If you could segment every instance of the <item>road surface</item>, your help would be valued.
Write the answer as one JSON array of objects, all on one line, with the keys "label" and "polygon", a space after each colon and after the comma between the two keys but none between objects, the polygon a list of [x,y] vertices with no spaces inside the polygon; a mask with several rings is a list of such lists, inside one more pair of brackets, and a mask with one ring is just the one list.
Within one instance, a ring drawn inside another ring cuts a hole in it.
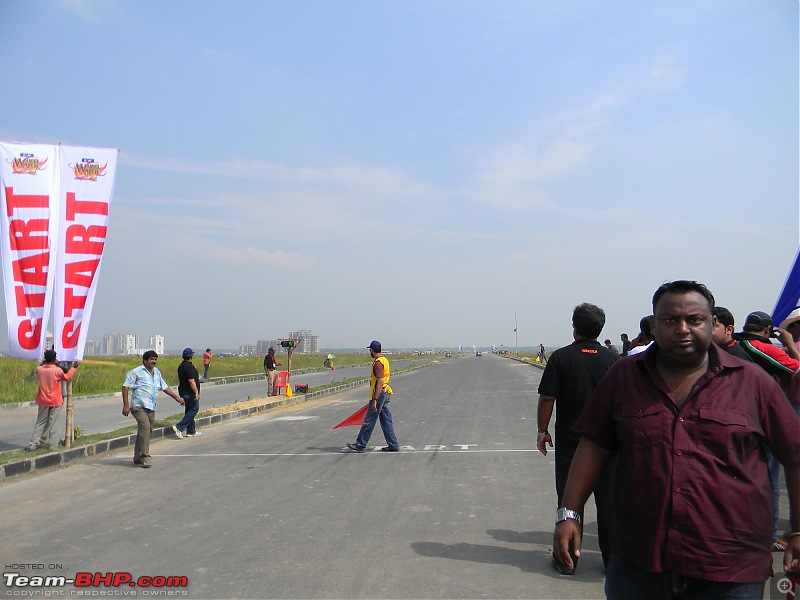
[{"label": "road surface", "polygon": [[[560,577],[549,565],[555,507],[552,452],[546,458],[535,451],[537,368],[488,355],[447,362],[395,379],[391,405],[402,450],[398,454],[377,451],[384,441],[377,427],[368,453],[342,453],[341,448],[356,437],[356,428],[330,429],[366,402],[366,388],[206,428],[202,437],[181,440],[166,438],[153,443],[153,469],[133,467],[130,449],[89,459],[59,471],[15,479],[0,486],[3,572],[75,578],[78,573],[139,577],[185,578],[186,587],[55,588],[67,597],[76,592],[188,598],[603,598],[603,573],[592,503],[587,504],[584,552],[575,577]],[[35,588],[16,588],[5,592],[30,592]]]}]

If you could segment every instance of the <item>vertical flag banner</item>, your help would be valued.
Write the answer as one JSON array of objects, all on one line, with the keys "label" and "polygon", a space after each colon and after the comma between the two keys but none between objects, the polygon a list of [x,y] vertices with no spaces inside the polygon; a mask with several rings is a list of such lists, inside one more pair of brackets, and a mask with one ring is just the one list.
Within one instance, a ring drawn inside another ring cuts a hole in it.
[{"label": "vertical flag banner", "polygon": [[110,206],[113,195],[118,151],[114,149],[59,146],[59,220],[57,248],[57,264],[55,281],[54,326],[54,343],[61,361],[82,361],[108,229]]},{"label": "vertical flag banner", "polygon": [[56,256],[55,248],[58,224],[58,197],[57,193],[58,159],[56,146],[0,142],[0,238],[8,328],[8,345],[11,356],[39,360],[43,353],[52,298]]},{"label": "vertical flag banner", "polygon": [[800,247],[793,264],[790,268],[785,284],[779,296],[772,314],[773,322],[777,325],[781,323],[794,310],[800,306]]}]

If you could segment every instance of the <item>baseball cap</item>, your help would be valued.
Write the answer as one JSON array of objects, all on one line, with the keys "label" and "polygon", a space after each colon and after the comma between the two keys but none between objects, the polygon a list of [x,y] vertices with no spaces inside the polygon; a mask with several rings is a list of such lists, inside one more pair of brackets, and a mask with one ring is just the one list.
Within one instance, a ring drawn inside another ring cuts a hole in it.
[{"label": "baseball cap", "polygon": [[791,312],[787,317],[787,318],[782,321],[780,325],[780,329],[785,329],[791,324],[795,322],[800,321],[800,308],[797,308]]},{"label": "baseball cap", "polygon": [[188,358],[193,356],[194,354],[192,348],[188,347],[183,350],[182,354],[182,358]]},{"label": "baseball cap", "polygon": [[268,350],[268,352],[274,352],[275,350],[275,348],[273,347],[269,347]]},{"label": "baseball cap", "polygon": [[378,340],[374,340],[369,344],[368,348],[376,352],[381,352],[381,344]]},{"label": "baseball cap", "polygon": [[756,311],[747,315],[745,321],[745,325],[756,325],[760,327],[769,327],[773,326],[773,322],[769,314],[762,311]]}]

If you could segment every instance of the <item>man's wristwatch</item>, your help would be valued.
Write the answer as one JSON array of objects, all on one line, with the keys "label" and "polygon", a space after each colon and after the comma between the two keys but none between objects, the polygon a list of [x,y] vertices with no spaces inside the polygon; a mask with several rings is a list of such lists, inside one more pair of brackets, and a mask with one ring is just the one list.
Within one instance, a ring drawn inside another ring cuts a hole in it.
[{"label": "man's wristwatch", "polygon": [[556,524],[560,523],[568,519],[576,520],[580,525],[581,521],[581,515],[576,511],[566,508],[558,508],[557,513]]}]

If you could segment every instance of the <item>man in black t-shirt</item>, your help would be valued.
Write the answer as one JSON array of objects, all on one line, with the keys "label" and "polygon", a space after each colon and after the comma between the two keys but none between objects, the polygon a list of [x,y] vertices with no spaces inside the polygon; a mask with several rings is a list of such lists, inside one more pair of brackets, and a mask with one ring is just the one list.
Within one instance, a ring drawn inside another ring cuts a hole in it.
[{"label": "man in black t-shirt", "polygon": [[176,436],[182,440],[186,435],[190,437],[202,435],[196,430],[195,417],[199,410],[200,390],[200,380],[198,372],[192,361],[194,353],[192,348],[185,348],[182,353],[183,360],[177,369],[177,373],[179,381],[178,394],[184,400],[185,412],[184,417],[172,428]]},{"label": "man in black t-shirt", "polygon": [[[619,357],[616,352],[602,346],[597,339],[605,325],[605,315],[602,309],[592,304],[584,303],[574,308],[572,319],[574,342],[552,353],[545,369],[538,389],[539,395],[537,415],[537,447],[543,455],[547,455],[547,445],[554,446],[548,428],[554,407],[557,403],[555,430],[555,479],[558,502],[560,508],[570,466],[581,436],[572,431],[572,427],[582,412],[589,398],[600,380]],[[598,539],[605,566],[611,554],[610,538],[613,530],[611,520],[611,480],[613,473],[613,466],[607,469],[594,492],[598,516]],[[569,575],[574,574],[574,570],[567,569],[554,559],[554,566],[562,574]]]},{"label": "man in black t-shirt", "polygon": [[277,363],[275,359],[275,348],[270,346],[264,360],[264,369],[268,382],[268,396],[277,396],[277,391],[275,387],[276,377],[276,370],[280,363]]}]

